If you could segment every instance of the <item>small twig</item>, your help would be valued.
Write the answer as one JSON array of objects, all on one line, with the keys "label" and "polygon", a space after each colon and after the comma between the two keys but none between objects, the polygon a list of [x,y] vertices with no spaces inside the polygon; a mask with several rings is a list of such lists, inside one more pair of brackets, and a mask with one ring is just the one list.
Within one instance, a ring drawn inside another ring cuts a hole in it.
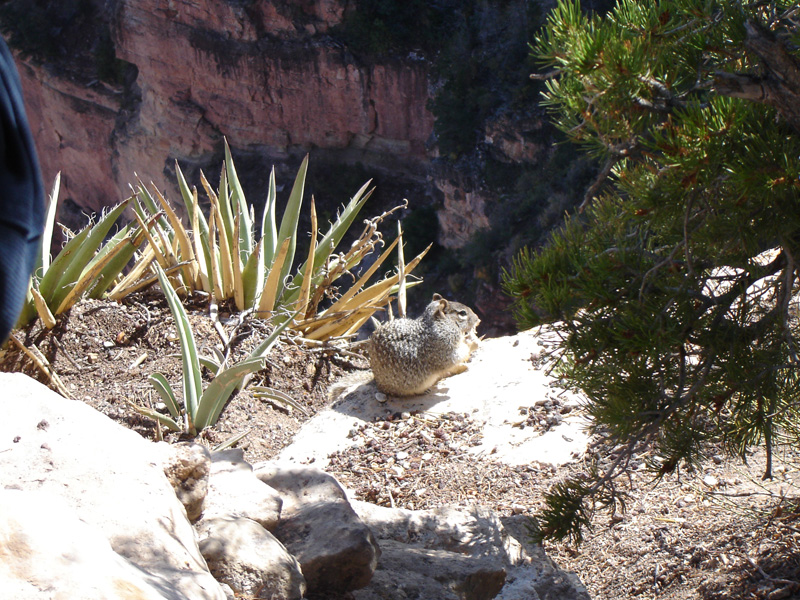
[{"label": "small twig", "polygon": [[434,426],[436,426],[439,424],[435,421],[426,419],[421,417],[417,415],[411,415],[411,418],[419,422]]},{"label": "small twig", "polygon": [[703,493],[707,495],[735,498],[757,496],[776,497],[776,493],[766,492],[759,492],[755,491],[751,492],[744,492],[732,493],[722,492],[711,490],[703,490]]},{"label": "small twig", "polygon": [[780,578],[775,578],[766,573],[751,557],[745,557],[749,565],[758,572],[761,577],[767,581],[783,585],[797,586],[799,582]]},{"label": "small twig", "polygon": [[61,395],[68,399],[72,399],[69,393],[63,383],[46,358],[37,347],[33,344],[30,349],[11,333],[10,338],[33,362],[49,379],[52,384]]},{"label": "small twig", "polygon": [[142,364],[145,360],[147,358],[148,354],[149,353],[145,352],[136,359],[129,365],[128,369],[131,370],[137,367]]},{"label": "small twig", "polygon": [[608,178],[613,168],[621,158],[613,155],[608,157],[608,158],[595,180],[586,191],[582,203],[578,208],[578,212],[583,212],[588,205],[594,198],[597,192]]},{"label": "small twig", "polygon": [[66,349],[61,343],[58,338],[53,336],[51,339],[54,344],[64,355],[67,359],[79,372],[83,370],[83,367],[76,362]]},{"label": "small twig", "polygon": [[653,520],[661,522],[676,524],[681,524],[686,522],[686,519],[682,518],[677,519],[673,518],[662,517],[654,516]]},{"label": "small twig", "polygon": [[774,523],[778,525],[795,533],[800,533],[800,529],[782,522],[783,521],[774,521]]},{"label": "small twig", "polygon": [[[349,358],[363,361],[368,359],[364,355],[346,350],[334,348],[331,348],[335,353],[343,358]],[[356,368],[363,368],[351,363],[346,363]],[[315,349],[310,352],[314,353]],[[315,351],[318,352],[322,349]]]},{"label": "small twig", "polygon": [[141,307],[145,314],[145,329],[149,328],[151,321],[151,316],[149,311],[145,305],[141,303],[137,303],[137,306]]},{"label": "small twig", "polygon": [[559,75],[560,75],[560,71],[555,69],[544,73],[533,73],[528,76],[532,80],[546,80],[551,79]]},{"label": "small twig", "polygon": [[221,340],[223,347],[223,356],[220,362],[220,371],[223,370],[230,356],[230,339],[226,333],[218,317],[218,304],[212,299],[209,305],[209,315],[212,321],[215,330]]}]

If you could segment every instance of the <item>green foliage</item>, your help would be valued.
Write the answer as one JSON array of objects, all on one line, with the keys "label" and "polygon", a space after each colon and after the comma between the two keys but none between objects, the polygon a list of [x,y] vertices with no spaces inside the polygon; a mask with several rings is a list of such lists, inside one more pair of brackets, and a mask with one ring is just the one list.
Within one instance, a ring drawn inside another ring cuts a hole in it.
[{"label": "green foliage", "polygon": [[[559,74],[548,82],[545,100],[558,127],[593,156],[605,161],[610,175],[604,190],[541,251],[520,253],[505,278],[506,291],[514,297],[517,320],[523,328],[548,323],[560,334],[552,355],[568,379],[585,393],[593,431],[632,452],[650,448],[656,476],[670,472],[682,464],[697,465],[708,443],[720,441],[743,458],[750,445],[764,443],[768,452],[799,424],[800,387],[796,306],[800,244],[800,136],[789,111],[740,98],[726,82],[745,73],[739,83],[770,77],[771,57],[791,53],[798,61],[797,28],[787,17],[795,2],[776,2],[766,5],[680,0],[653,2],[621,1],[605,19],[583,15],[576,1],[564,0],[555,8],[535,45],[539,57]],[[538,517],[542,535],[578,539],[599,497],[614,506],[614,478],[626,469],[624,458],[607,472],[568,482],[551,493],[549,508]]]},{"label": "green foliage", "polygon": [[[166,415],[144,407],[135,407],[139,412],[156,420],[174,431],[195,435],[203,429],[216,423],[224,407],[236,389],[240,387],[247,376],[265,367],[267,354],[290,321],[285,322],[279,326],[244,360],[225,368],[211,359],[200,357],[188,317],[179,298],[162,269],[156,265],[158,279],[176,323],[181,351],[182,365],[183,407],[177,397],[166,377],[159,373],[152,374],[149,379],[164,402],[170,414]],[[215,378],[204,390],[201,375],[201,363],[212,368]]]},{"label": "green foliage", "polygon": [[91,223],[78,233],[72,236],[51,263],[50,250],[55,222],[57,201],[60,188],[60,172],[56,177],[46,213],[45,229],[41,239],[40,251],[35,269],[31,279],[26,302],[18,322],[19,327],[26,324],[39,316],[48,328],[55,326],[55,316],[67,311],[84,296],[95,298],[102,297],[119,276],[133,256],[136,249],[142,242],[144,237],[140,229],[126,226],[107,239],[112,228],[129,202],[123,202],[103,214],[97,223]]},{"label": "green foliage", "polygon": [[[319,237],[314,199],[311,203],[311,242],[304,260],[292,275],[298,238],[298,227],[309,157],[301,163],[279,225],[276,217],[277,191],[274,169],[270,176],[269,191],[257,236],[252,207],[248,205],[226,141],[225,160],[218,189],[214,191],[201,172],[201,182],[212,204],[208,219],[202,213],[196,188],[191,190],[178,166],[178,182],[192,228],[187,229],[163,196],[154,187],[152,193],[140,182],[135,190],[137,218],[148,239],[148,245],[124,280],[118,283],[110,295],[113,300],[154,281],[145,274],[154,261],[167,272],[175,288],[183,294],[198,289],[210,294],[219,302],[232,301],[238,311],[253,311],[257,316],[283,323],[292,313],[298,317],[290,326],[308,339],[319,341],[355,333],[374,312],[387,303],[398,282],[399,273],[365,286],[389,254],[390,247],[359,277],[351,277],[351,272],[383,242],[378,226],[388,213],[366,220],[364,230],[346,252],[334,253],[371,193],[368,182],[361,187],[337,216],[324,236]],[[408,264],[407,274],[420,262],[424,251]],[[341,292],[337,286],[341,279],[349,282]]]}]

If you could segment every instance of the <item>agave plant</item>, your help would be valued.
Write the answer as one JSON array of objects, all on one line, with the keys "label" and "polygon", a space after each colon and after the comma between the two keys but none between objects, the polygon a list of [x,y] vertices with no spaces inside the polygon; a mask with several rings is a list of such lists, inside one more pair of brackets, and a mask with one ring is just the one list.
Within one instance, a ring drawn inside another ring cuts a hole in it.
[{"label": "agave plant", "polygon": [[83,296],[101,298],[118,277],[144,239],[143,228],[127,225],[118,230],[110,239],[104,241],[117,220],[128,205],[129,200],[124,201],[103,214],[97,222],[89,225],[71,238],[51,262],[50,249],[54,229],[57,201],[60,188],[60,172],[56,177],[52,191],[49,197],[44,231],[35,269],[29,285],[27,300],[18,322],[21,327],[39,316],[47,328],[55,327],[55,317],[69,309]]},{"label": "agave plant", "polygon": [[[145,407],[135,406],[136,410],[175,431],[195,435],[203,429],[216,423],[222,410],[237,387],[241,387],[247,376],[264,368],[266,364],[266,356],[290,321],[277,326],[267,338],[243,360],[227,368],[213,359],[200,356],[186,311],[163,269],[156,264],[157,277],[163,290],[177,327],[182,363],[183,407],[180,403],[171,385],[162,373],[153,373],[149,379],[169,411],[167,415]],[[215,375],[213,381],[203,390],[201,366],[207,366]]]},{"label": "agave plant", "polygon": [[[248,206],[226,141],[225,158],[218,190],[214,191],[201,172],[201,183],[212,205],[207,219],[200,210],[197,188],[190,189],[182,172],[176,164],[179,186],[192,229],[187,229],[155,185],[149,190],[140,180],[134,191],[137,220],[144,229],[149,243],[135,267],[109,296],[113,298],[154,281],[142,278],[152,262],[157,262],[170,276],[173,285],[180,291],[203,290],[219,301],[232,300],[239,311],[251,310],[258,316],[281,324],[291,312],[298,316],[290,325],[309,339],[320,340],[353,334],[377,310],[386,304],[400,277],[399,273],[365,287],[391,252],[391,247],[352,285],[340,295],[333,289],[337,280],[357,267],[364,258],[383,243],[377,226],[389,213],[367,220],[363,233],[347,252],[336,254],[335,250],[372,193],[368,182],[359,189],[321,238],[317,231],[317,219],[313,197],[310,206],[312,229],[308,255],[292,277],[291,273],[297,245],[297,231],[309,159],[306,155],[298,171],[279,225],[276,218],[277,190],[274,168],[270,176],[267,198],[260,227],[261,237],[257,239],[252,206]],[[408,274],[421,260],[424,252],[405,267]],[[332,296],[334,301],[328,308],[320,309],[321,303]]]}]

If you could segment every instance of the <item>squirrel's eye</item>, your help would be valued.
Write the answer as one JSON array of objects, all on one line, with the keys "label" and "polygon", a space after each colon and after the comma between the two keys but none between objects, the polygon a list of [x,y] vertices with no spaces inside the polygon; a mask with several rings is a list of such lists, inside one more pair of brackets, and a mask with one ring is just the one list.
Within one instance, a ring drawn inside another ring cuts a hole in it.
[{"label": "squirrel's eye", "polygon": [[466,317],[467,315],[467,311],[463,309],[462,309],[457,313],[462,317]]}]

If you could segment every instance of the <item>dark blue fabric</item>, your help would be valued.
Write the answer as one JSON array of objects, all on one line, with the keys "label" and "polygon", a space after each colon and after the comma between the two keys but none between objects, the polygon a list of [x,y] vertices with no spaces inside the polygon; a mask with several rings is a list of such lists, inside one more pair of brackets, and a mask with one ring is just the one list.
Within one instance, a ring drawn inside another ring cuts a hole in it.
[{"label": "dark blue fabric", "polygon": [[35,265],[36,256],[43,227],[44,211],[44,195],[39,166],[32,136],[25,113],[20,80],[11,53],[0,37],[0,341],[4,341],[15,324],[24,302],[30,275]]}]

